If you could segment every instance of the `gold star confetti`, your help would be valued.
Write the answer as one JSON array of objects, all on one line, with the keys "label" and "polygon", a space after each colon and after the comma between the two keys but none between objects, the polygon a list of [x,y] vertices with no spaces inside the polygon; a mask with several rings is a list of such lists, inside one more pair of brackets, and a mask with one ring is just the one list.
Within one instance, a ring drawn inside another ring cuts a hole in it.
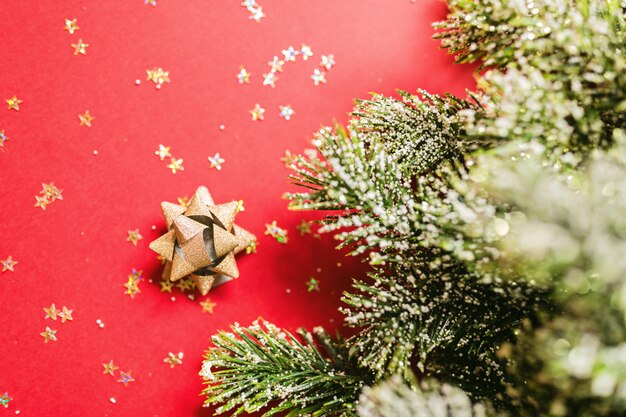
[{"label": "gold star confetti", "polygon": [[275,72],[270,71],[269,73],[265,74],[263,74],[263,85],[266,86],[270,86],[273,88],[275,87],[275,83],[278,79],[278,78]]},{"label": "gold star confetti", "polygon": [[239,84],[249,84],[250,80],[251,73],[246,70],[243,66],[239,66],[239,72],[237,75],[237,77]]},{"label": "gold star confetti", "polygon": [[192,278],[189,277],[178,281],[176,285],[176,287],[180,289],[183,292],[190,291],[194,290],[195,286],[195,283]]},{"label": "gold star confetti", "polygon": [[245,211],[244,202],[243,200],[238,200],[237,203],[237,213]]},{"label": "gold star confetti", "polygon": [[300,233],[301,236],[312,233],[311,227],[311,223],[303,219],[300,224],[296,226],[296,227]]},{"label": "gold star confetti", "polygon": [[250,111],[251,116],[253,121],[262,120],[264,119],[264,115],[265,109],[264,109],[257,103],[256,103],[254,108]]},{"label": "gold star confetti", "polygon": [[79,29],[78,25],[77,24],[77,20],[76,18],[72,19],[71,20],[66,18],[65,21],[65,25],[64,29],[68,31],[69,34],[72,34]]},{"label": "gold star confetti", "polygon": [[85,43],[80,38],[76,44],[71,44],[71,45],[74,49],[74,54],[75,56],[80,54],[82,55],[86,55],[86,48],[90,45]]},{"label": "gold star confetti", "polygon": [[309,57],[313,56],[313,53],[310,47],[311,46],[305,45],[307,44],[302,44],[300,52],[301,55],[303,60],[307,61]]},{"label": "gold star confetti", "polygon": [[84,126],[91,127],[92,125],[92,121],[95,120],[95,117],[91,116],[89,110],[86,110],[83,114],[79,114],[78,117],[80,121],[80,126]]},{"label": "gold star confetti", "polygon": [[14,268],[18,263],[17,261],[13,260],[12,256],[7,256],[9,257],[4,260],[0,260],[0,264],[2,264],[2,272],[9,271],[14,272]]},{"label": "gold star confetti", "polygon": [[225,161],[225,159],[220,157],[220,153],[216,153],[214,156],[210,156],[209,155],[208,160],[210,164],[210,168],[214,168],[218,170],[219,172],[222,168],[221,166]]},{"label": "gold star confetti", "polygon": [[172,293],[172,290],[174,283],[168,280],[163,280],[161,281],[160,282],[161,288],[161,292],[165,292]]},{"label": "gold star confetti", "polygon": [[181,365],[184,355],[181,351],[176,355],[171,352],[169,352],[167,357],[163,360],[164,362],[169,364],[171,368],[173,368],[177,365]]},{"label": "gold star confetti", "polygon": [[298,160],[298,156],[293,154],[288,150],[286,150],[284,156],[280,158],[280,160],[284,165],[284,166],[288,168]]},{"label": "gold star confetti", "polygon": [[120,368],[114,364],[112,360],[108,363],[103,363],[102,365],[104,368],[103,374],[108,374],[112,376],[114,376],[114,372]]},{"label": "gold star confetti", "polygon": [[326,83],[325,72],[318,70],[320,69],[315,69],[311,78],[312,79],[315,86]]},{"label": "gold star confetti", "polygon": [[147,74],[147,81],[153,81],[157,89],[160,89],[164,83],[170,83],[169,72],[159,67],[158,68],[148,69],[146,70]]},{"label": "gold star confetti", "polygon": [[257,249],[258,243],[257,241],[252,241],[246,248],[246,254],[257,253]]},{"label": "gold star confetti", "polygon": [[129,278],[127,282],[123,285],[126,289],[125,294],[129,295],[132,299],[134,299],[136,294],[140,293],[141,291],[138,286],[137,282]]},{"label": "gold star confetti", "polygon": [[268,235],[276,239],[279,243],[284,244],[288,243],[288,239],[287,235],[288,231],[277,226],[277,222],[275,220],[270,224],[265,224],[266,230],[263,234]]},{"label": "gold star confetti", "polygon": [[274,56],[272,60],[268,62],[269,67],[270,65],[271,72],[283,72],[283,68],[284,62],[283,60],[280,60],[278,56]]},{"label": "gold star confetti", "polygon": [[56,332],[58,331],[51,329],[51,328],[47,326],[44,332],[40,333],[40,335],[44,338],[44,342],[48,344],[48,341],[57,341]]},{"label": "gold star confetti", "polygon": [[49,307],[48,308],[44,307],[43,309],[46,314],[45,318],[43,319],[47,319],[49,318],[53,320],[57,320],[57,316],[59,312],[54,303]]},{"label": "gold star confetti", "polygon": [[121,378],[116,381],[122,383],[126,386],[128,386],[129,383],[135,381],[131,374],[132,371],[125,372],[121,371],[119,373]]},{"label": "gold star confetti", "polygon": [[332,54],[328,54],[330,55],[322,55],[321,60],[320,66],[326,69],[326,70],[330,70],[335,64],[334,55]]},{"label": "gold star confetti", "polygon": [[189,204],[190,200],[191,199],[187,196],[183,196],[185,197],[178,197],[177,200],[179,204],[180,205],[184,207],[182,208],[187,208]]},{"label": "gold star confetti", "polygon": [[62,323],[64,323],[67,321],[72,321],[73,319],[72,314],[73,310],[69,310],[66,306],[63,306],[61,312],[58,312],[58,316],[60,317]]},{"label": "gold star confetti", "polygon": [[294,114],[294,111],[290,105],[282,106],[283,105],[279,106],[280,112],[279,116],[283,118],[286,120],[290,120],[292,115]]},{"label": "gold star confetti", "polygon": [[8,109],[10,110],[12,109],[18,111],[20,110],[19,106],[23,101],[19,99],[14,95],[12,98],[6,99],[6,103],[8,104]]},{"label": "gold star confetti", "polygon": [[9,140],[8,136],[6,135],[5,130],[0,130],[0,149],[2,149],[4,145],[5,142]]},{"label": "gold star confetti", "polygon": [[0,397],[0,406],[1,404],[4,408],[8,408],[10,402],[13,398],[10,397],[8,393],[9,392],[4,392]]},{"label": "gold star confetti", "polygon": [[319,281],[317,280],[313,277],[311,277],[309,281],[306,282],[308,292],[317,291],[319,292]]},{"label": "gold star confetti", "polygon": [[202,308],[202,312],[206,312],[212,314],[215,306],[216,306],[216,303],[212,302],[208,297],[205,301],[201,302],[200,303],[200,304]]},{"label": "gold star confetti", "polygon": [[62,194],[63,190],[58,189],[54,184],[55,183],[45,184],[47,183],[42,183],[42,191],[39,193],[41,194],[48,198],[51,202],[53,202],[57,200],[63,200]]},{"label": "gold star confetti", "polygon": [[48,199],[44,196],[44,197],[36,195],[35,197],[36,201],[34,207],[39,207],[43,210],[45,211],[48,204],[50,203]]},{"label": "gold star confetti", "polygon": [[138,230],[139,229],[134,229],[136,230],[128,230],[128,232],[127,241],[132,243],[135,247],[136,246],[138,241],[143,239]]},{"label": "gold star confetti", "polygon": [[162,162],[166,157],[170,157],[172,156],[170,152],[170,148],[168,145],[167,147],[161,144],[160,144],[158,149],[155,153],[159,158]]},{"label": "gold star confetti", "polygon": [[167,168],[171,169],[172,173],[175,174],[179,171],[183,171],[184,167],[182,166],[183,160],[184,159],[181,159],[171,158],[170,162],[171,163],[167,165]]}]

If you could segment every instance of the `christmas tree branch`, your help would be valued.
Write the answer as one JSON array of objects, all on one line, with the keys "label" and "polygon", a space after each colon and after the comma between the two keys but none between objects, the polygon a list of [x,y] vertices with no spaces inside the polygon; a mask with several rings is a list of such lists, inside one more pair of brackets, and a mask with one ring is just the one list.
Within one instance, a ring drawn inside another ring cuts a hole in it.
[{"label": "christmas tree branch", "polygon": [[258,411],[273,401],[275,406],[262,415],[271,416],[284,411],[289,416],[354,416],[354,404],[361,388],[371,377],[365,368],[359,367],[341,338],[333,339],[321,329],[316,329],[314,334],[301,330],[299,334],[301,339],[266,322],[255,322],[252,326],[245,328],[233,326],[232,333],[222,332],[213,337],[214,347],[207,352],[201,373],[207,385],[203,392],[206,397],[205,405],[221,404],[216,410],[217,414],[231,411],[236,415]]}]

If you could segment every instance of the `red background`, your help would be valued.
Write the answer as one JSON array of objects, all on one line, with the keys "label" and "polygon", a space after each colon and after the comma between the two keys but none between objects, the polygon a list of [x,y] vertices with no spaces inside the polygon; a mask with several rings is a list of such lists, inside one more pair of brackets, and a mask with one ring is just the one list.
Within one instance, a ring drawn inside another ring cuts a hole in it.
[{"label": "red background", "polygon": [[[200,369],[202,351],[209,345],[210,335],[236,321],[246,325],[259,316],[292,330],[320,325],[333,329],[340,325],[339,296],[361,269],[359,261],[334,251],[332,238],[300,237],[295,227],[302,218],[319,218],[319,214],[289,212],[281,195],[290,188],[281,158],[285,151],[302,152],[320,125],[345,120],[355,97],[366,98],[371,90],[392,95],[394,88],[461,94],[474,83],[469,67],[456,67],[432,38],[431,22],[445,17],[445,5],[437,1],[384,0],[259,0],[267,17],[255,24],[238,0],[161,0],[155,8],[138,0],[77,1],[1,0],[2,38],[0,42],[0,126],[9,138],[0,154],[0,260],[10,255],[18,262],[14,272],[0,273],[0,395],[6,390],[13,399],[0,415],[45,416],[201,416],[212,414],[202,407]],[[238,257],[241,279],[213,289],[208,296],[217,304],[213,315],[202,313],[199,305],[175,289],[175,302],[157,286],[161,266],[147,246],[164,228],[159,203],[191,194],[200,183],[208,186],[217,203],[243,198],[246,209],[236,221],[256,234],[261,241],[257,254]],[[287,64],[274,89],[261,84],[269,60],[291,44],[298,49],[303,42],[311,46],[314,57]],[[33,206],[42,183],[52,182],[63,190],[63,199],[42,210]],[[327,73],[328,84],[316,87],[309,78],[323,54],[334,54],[337,65]],[[184,171],[173,175],[154,154],[159,144],[171,146],[173,155],[184,160]],[[155,282],[141,282],[141,293],[133,300],[124,294],[123,284],[134,266]],[[112,360],[137,380],[126,387],[102,371],[102,363]],[[43,308],[53,303],[73,309],[73,322],[44,320]],[[170,71],[171,82],[158,91],[145,78],[145,70],[155,66]],[[274,220],[289,230],[289,243],[283,246],[263,234],[265,224]],[[184,364],[172,369],[162,361],[169,352],[185,352]],[[266,109],[264,122],[252,122],[248,111],[258,102]],[[226,160],[222,170],[209,169],[207,157],[218,151]],[[239,85],[235,76],[242,63],[252,74],[250,85]],[[296,111],[290,122],[278,117],[278,105],[290,103]],[[81,38],[89,45],[86,56],[74,56],[70,45]],[[95,118],[92,128],[80,127],[77,115],[88,109]],[[58,341],[45,344],[40,334],[48,326],[58,330]],[[63,30],[65,18],[77,18],[80,29],[72,36]],[[127,231],[137,228],[144,237],[136,247],[126,241]],[[320,280],[321,292],[308,293],[304,282],[313,276]],[[19,112],[7,109],[4,100],[15,95],[23,101]],[[98,318],[106,324],[102,329],[95,324]]]}]

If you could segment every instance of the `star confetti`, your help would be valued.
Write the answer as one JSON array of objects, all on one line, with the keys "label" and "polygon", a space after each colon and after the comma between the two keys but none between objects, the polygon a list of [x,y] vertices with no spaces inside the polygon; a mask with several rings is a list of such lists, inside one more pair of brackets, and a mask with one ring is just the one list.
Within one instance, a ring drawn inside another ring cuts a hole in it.
[{"label": "star confetti", "polygon": [[159,158],[162,162],[166,157],[171,157],[170,148],[169,146],[165,146],[161,144],[159,144],[159,148],[155,153]]},{"label": "star confetti", "polygon": [[84,126],[91,127],[92,125],[92,121],[95,120],[95,117],[91,116],[89,110],[86,110],[83,114],[79,114],[78,117],[80,121],[80,126]]},{"label": "star confetti", "polygon": [[48,341],[57,341],[56,332],[58,331],[51,329],[51,328],[47,326],[44,332],[43,332],[39,334],[44,338],[44,342],[48,344]]},{"label": "star confetti", "polygon": [[0,130],[0,148],[3,148],[5,142],[9,140],[8,136],[6,135],[5,130]]},{"label": "star confetti", "polygon": [[250,13],[249,19],[251,19],[258,23],[259,21],[260,23],[261,19],[265,17],[265,15],[263,11],[261,6],[258,6],[254,7],[249,7],[248,10]]},{"label": "star confetti", "polygon": [[76,44],[71,44],[71,47],[75,48],[74,49],[74,54],[75,56],[80,54],[82,55],[86,55],[86,50],[88,46],[89,48],[89,44],[83,42],[80,38]]},{"label": "star confetti", "polygon": [[2,264],[2,272],[9,271],[14,272],[14,268],[18,263],[17,261],[13,260],[12,256],[7,256],[9,257],[4,260],[0,260],[0,264]]},{"label": "star confetti", "polygon": [[309,57],[313,56],[313,53],[309,45],[302,44],[300,51],[301,56],[302,54],[302,59],[306,61]]},{"label": "star confetti", "polygon": [[283,69],[284,61],[279,59],[278,56],[274,56],[272,61],[269,61],[268,64],[270,66],[271,72],[283,72]]},{"label": "star confetti", "polygon": [[128,230],[128,235],[126,240],[136,246],[138,241],[143,239],[143,238],[137,229],[133,230]]},{"label": "star confetti", "polygon": [[288,150],[286,150],[284,156],[280,158],[280,160],[284,165],[284,166],[288,168],[292,165],[298,160],[298,156],[293,154]]},{"label": "star confetti", "polygon": [[311,227],[311,223],[303,219],[300,224],[296,226],[296,227],[300,233],[301,236],[312,233]]},{"label": "star confetti", "polygon": [[169,280],[163,280],[161,281],[160,282],[161,288],[161,292],[165,292],[172,293],[172,290],[174,283]]},{"label": "star confetti", "polygon": [[257,103],[254,108],[250,111],[251,116],[253,121],[261,120],[265,119],[264,118],[265,109],[263,108]]},{"label": "star confetti", "polygon": [[108,374],[112,376],[114,376],[114,372],[120,368],[114,364],[112,360],[108,363],[103,363],[102,365],[104,368],[103,374]]},{"label": "star confetti", "polygon": [[170,352],[169,352],[167,357],[163,360],[164,362],[169,364],[171,368],[173,368],[177,365],[181,365],[184,354],[181,352],[175,355],[174,353]]},{"label": "star confetti", "polygon": [[251,73],[246,70],[243,66],[239,66],[239,72],[237,75],[237,77],[239,84],[249,84],[250,80]]},{"label": "star confetti", "polygon": [[278,78],[275,72],[270,72],[266,74],[263,74],[263,85],[266,86],[270,86],[273,88],[275,87],[275,83],[278,79]]},{"label": "star confetti", "polygon": [[4,408],[8,408],[9,404],[12,399],[7,392],[4,392],[0,397],[0,406],[1,404]]},{"label": "star confetti", "polygon": [[58,312],[58,315],[61,320],[62,323],[65,323],[67,321],[72,321],[73,319],[72,314],[73,310],[69,310],[66,306],[63,306],[61,312]]},{"label": "star confetti", "polygon": [[236,209],[237,213],[245,211],[244,205],[244,201],[242,200],[238,200],[237,203],[237,207]]},{"label": "star confetti", "polygon": [[43,309],[46,314],[45,318],[43,319],[47,319],[49,318],[53,320],[57,320],[57,316],[59,312],[54,303],[49,307],[44,307]]},{"label": "star confetti", "polygon": [[286,120],[290,120],[292,115],[294,114],[294,111],[290,105],[282,106],[283,105],[279,106],[280,112],[279,116],[283,118]]},{"label": "star confetti", "polygon": [[162,69],[163,68],[157,67],[159,68],[148,69],[146,70],[147,76],[147,81],[153,81],[157,89],[160,89],[164,83],[170,83],[169,72]]},{"label": "star confetti", "polygon": [[265,224],[266,230],[264,234],[272,237],[282,244],[286,244],[288,241],[287,235],[288,231],[277,226],[277,222],[275,220],[270,224]]},{"label": "star confetti", "polygon": [[207,312],[212,315],[215,305],[216,307],[216,303],[212,302],[208,297],[205,301],[201,302],[200,303],[200,304],[202,308],[202,313]]},{"label": "star confetti", "polygon": [[313,277],[311,277],[309,281],[306,282],[308,292],[317,291],[319,292],[320,291],[319,286],[319,281],[317,280]]},{"label": "star confetti", "polygon": [[69,34],[72,34],[79,29],[78,25],[77,24],[77,20],[76,18],[72,19],[71,20],[66,18],[65,21],[65,25],[64,29],[68,31]]},{"label": "star confetti", "polygon": [[6,99],[6,103],[8,104],[8,109],[10,110],[12,109],[18,111],[20,110],[19,105],[24,101],[19,99],[14,95],[12,98]]},{"label": "star confetti", "polygon": [[119,378],[117,382],[119,382],[123,383],[127,387],[130,382],[134,382],[136,380],[132,377],[131,373],[132,371],[125,372],[121,371],[119,372],[120,376],[120,380]]},{"label": "star confetti", "polygon": [[190,202],[190,198],[187,196],[183,196],[185,197],[178,197],[177,200],[179,205],[183,206],[183,208],[187,208]]},{"label": "star confetti", "polygon": [[311,78],[312,79],[315,86],[318,86],[321,82],[322,84],[326,83],[325,72],[318,70],[320,69],[315,69]]},{"label": "star confetti", "polygon": [[208,160],[210,164],[210,168],[214,168],[218,170],[219,172],[222,168],[221,166],[225,161],[225,159],[221,157],[219,153],[217,153],[213,156],[208,156]]},{"label": "star confetti", "polygon": [[172,157],[169,164],[167,166],[172,172],[174,174],[179,171],[183,171],[184,167],[182,166],[183,160],[184,159],[177,159]]},{"label": "star confetti", "polygon": [[157,0],[144,0],[144,4],[153,6],[153,7],[157,5]]},{"label": "star confetti", "polygon": [[253,241],[249,243],[249,244],[246,248],[246,254],[257,253],[257,249],[258,243],[257,241]]},{"label": "star confetti", "polygon": [[191,278],[185,278],[187,279],[182,279],[177,282],[176,287],[180,289],[183,292],[189,291],[193,291],[195,287],[195,283],[193,279]]},{"label": "star confetti", "polygon": [[322,55],[321,57],[321,61],[320,66],[326,69],[326,70],[330,70],[335,64],[334,55],[332,54],[328,54],[330,55]]},{"label": "star confetti", "polygon": [[139,282],[143,280],[142,272],[141,270],[137,270],[133,268],[131,274],[128,276],[127,281],[123,286],[126,287],[125,294],[129,295],[131,299],[134,299],[136,294],[141,292],[139,288]]},{"label": "star confetti", "polygon": [[35,195],[36,202],[34,206],[40,208],[45,211],[48,205],[52,203],[57,200],[63,200],[62,193],[63,190],[58,189],[53,183],[48,184],[42,183],[42,189],[39,193],[40,195]]},{"label": "star confetti", "polygon": [[295,62],[296,56],[300,53],[292,46],[290,46],[286,49],[281,51],[284,57],[284,61],[287,62]]}]

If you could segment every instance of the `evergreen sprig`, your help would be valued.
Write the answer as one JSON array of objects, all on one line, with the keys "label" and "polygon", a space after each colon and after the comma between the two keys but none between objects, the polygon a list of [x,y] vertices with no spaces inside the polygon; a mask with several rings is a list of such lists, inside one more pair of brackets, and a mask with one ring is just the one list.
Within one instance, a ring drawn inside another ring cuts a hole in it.
[{"label": "evergreen sprig", "polygon": [[262,415],[271,416],[283,412],[288,416],[355,416],[355,402],[363,385],[372,380],[367,370],[358,365],[343,339],[330,337],[323,329],[317,328],[313,334],[300,329],[299,338],[267,322],[256,322],[248,327],[232,326],[232,332],[221,332],[213,337],[214,346],[206,354],[201,373],[207,385],[203,392],[206,397],[205,405],[221,404],[215,411],[219,414],[229,411],[234,415],[255,412],[272,402],[276,405]]}]

